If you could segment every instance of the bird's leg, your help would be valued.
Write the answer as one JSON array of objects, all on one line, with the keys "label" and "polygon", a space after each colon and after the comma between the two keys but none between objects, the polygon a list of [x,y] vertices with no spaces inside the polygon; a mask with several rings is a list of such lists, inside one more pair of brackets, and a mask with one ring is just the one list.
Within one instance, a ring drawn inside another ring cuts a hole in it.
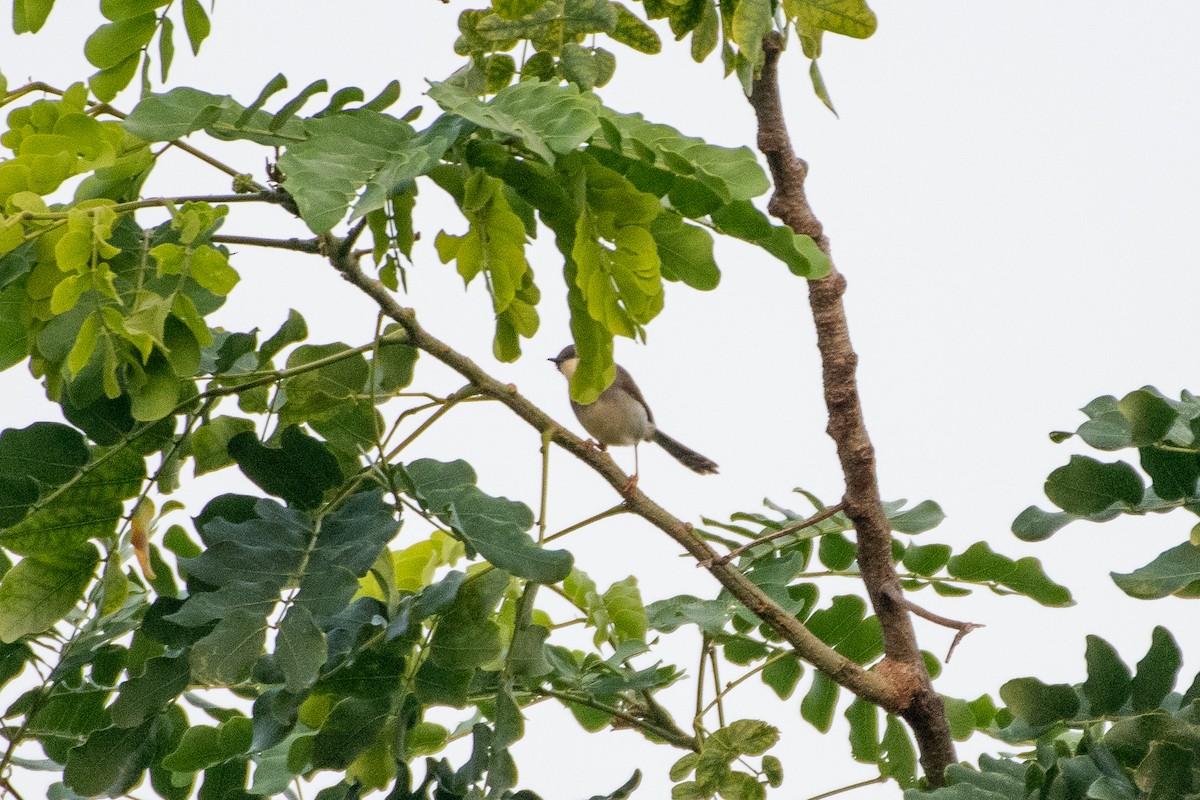
[{"label": "bird's leg", "polygon": [[625,485],[622,490],[622,494],[626,496],[632,495],[637,489],[639,473],[638,456],[638,446],[636,442],[634,445],[635,469],[633,474]]}]

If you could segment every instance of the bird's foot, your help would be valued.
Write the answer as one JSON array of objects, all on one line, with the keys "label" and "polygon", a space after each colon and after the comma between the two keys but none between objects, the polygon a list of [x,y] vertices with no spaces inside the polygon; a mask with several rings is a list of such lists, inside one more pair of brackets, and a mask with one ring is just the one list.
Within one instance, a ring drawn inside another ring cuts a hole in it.
[{"label": "bird's foot", "polygon": [[588,438],[584,443],[587,448],[603,452],[607,452],[607,447],[604,443]]},{"label": "bird's foot", "polygon": [[626,497],[630,497],[637,491],[638,483],[638,476],[635,472],[629,479],[622,489],[621,494]]}]

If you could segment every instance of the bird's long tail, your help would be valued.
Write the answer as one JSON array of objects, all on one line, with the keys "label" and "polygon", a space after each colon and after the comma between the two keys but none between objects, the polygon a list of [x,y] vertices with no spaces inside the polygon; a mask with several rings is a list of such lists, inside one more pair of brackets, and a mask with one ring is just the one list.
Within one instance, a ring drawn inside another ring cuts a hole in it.
[{"label": "bird's long tail", "polygon": [[682,464],[700,474],[716,474],[718,470],[718,465],[710,459],[691,449],[659,430],[654,433],[653,440]]}]

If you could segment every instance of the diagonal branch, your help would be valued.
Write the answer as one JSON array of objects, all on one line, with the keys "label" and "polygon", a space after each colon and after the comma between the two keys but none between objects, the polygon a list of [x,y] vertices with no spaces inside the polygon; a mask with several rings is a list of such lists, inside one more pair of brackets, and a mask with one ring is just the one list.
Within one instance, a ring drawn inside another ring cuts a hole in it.
[{"label": "diagonal branch", "polygon": [[[671,537],[698,561],[710,563],[708,570],[730,593],[777,633],[803,658],[841,685],[858,695],[897,714],[907,705],[906,696],[884,675],[863,668],[825,644],[735,567],[719,562],[718,554],[694,532],[691,524],[677,519],[640,491],[626,498],[622,508],[641,517]],[[447,365],[473,384],[481,394],[494,398],[505,405],[528,424],[590,467],[620,493],[629,480],[608,454],[595,449],[560,425],[511,385],[500,382],[467,357],[430,334],[418,323],[414,310],[402,306],[381,282],[366,275],[339,240],[329,240],[325,254],[345,279],[371,297],[386,315],[400,324],[408,332],[409,344]]]},{"label": "diagonal branch", "polygon": [[[857,554],[866,590],[883,630],[885,659],[875,671],[894,681],[894,690],[903,698],[901,712],[912,728],[921,752],[921,763],[932,786],[942,785],[944,768],[956,758],[941,700],[933,690],[915,636],[891,554],[891,532],[881,502],[875,470],[875,452],[866,432],[855,376],[858,357],[851,344],[842,297],[847,280],[834,268],[826,278],[807,282],[822,362],[825,396],[829,417],[827,432],[835,442],[846,484],[843,502],[857,533]],[[792,149],[782,107],[777,67],[784,40],[775,32],[764,39],[764,64],[749,99],[758,121],[758,146],[768,162],[775,188],[767,209],[797,233],[811,236],[823,251],[829,254],[829,242],[805,195],[808,166]]]}]

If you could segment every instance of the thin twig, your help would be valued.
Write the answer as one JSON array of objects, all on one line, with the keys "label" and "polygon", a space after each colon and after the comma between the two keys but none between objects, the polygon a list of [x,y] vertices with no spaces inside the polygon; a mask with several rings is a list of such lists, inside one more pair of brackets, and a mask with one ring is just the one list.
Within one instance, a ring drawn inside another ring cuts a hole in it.
[{"label": "thin twig", "polygon": [[910,611],[918,616],[942,626],[958,630],[944,660],[947,664],[950,660],[953,652],[963,638],[972,631],[985,626],[985,624],[979,623],[957,621],[941,616],[918,605],[906,598],[905,605]]},{"label": "thin twig", "polygon": [[825,800],[836,795],[873,785],[887,782],[890,777],[881,775],[871,779],[866,780],[829,791],[808,798],[808,800]]},{"label": "thin twig", "polygon": [[234,235],[213,235],[210,240],[215,243],[252,246],[287,250],[306,253],[318,254],[322,251],[318,239],[300,239],[296,238],[282,239]]},{"label": "thin twig", "polygon": [[608,509],[567,527],[543,539],[541,543],[545,544],[567,535],[575,531],[611,516],[613,516],[630,511],[625,503],[621,503]]},{"label": "thin twig", "polygon": [[[844,503],[838,503],[804,520],[742,545],[736,548],[712,562],[714,564],[726,564],[750,548],[797,532],[827,519],[844,510]],[[707,568],[713,564],[700,562],[698,566]]]}]

